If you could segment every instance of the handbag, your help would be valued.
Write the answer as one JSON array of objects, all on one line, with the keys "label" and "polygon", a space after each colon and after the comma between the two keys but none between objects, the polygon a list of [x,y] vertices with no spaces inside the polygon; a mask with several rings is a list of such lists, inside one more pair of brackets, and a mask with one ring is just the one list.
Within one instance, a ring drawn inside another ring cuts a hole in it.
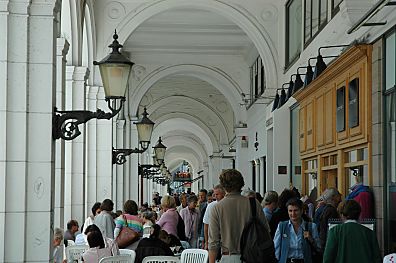
[{"label": "handbag", "polygon": [[139,234],[135,231],[128,227],[126,218],[127,217],[123,216],[125,223],[115,241],[118,245],[118,247],[122,249],[127,247],[139,239]]}]

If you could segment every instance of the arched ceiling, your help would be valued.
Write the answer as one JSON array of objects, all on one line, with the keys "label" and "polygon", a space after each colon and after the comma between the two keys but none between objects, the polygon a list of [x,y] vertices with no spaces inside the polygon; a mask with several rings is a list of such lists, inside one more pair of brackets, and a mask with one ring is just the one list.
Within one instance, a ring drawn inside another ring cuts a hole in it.
[{"label": "arched ceiling", "polygon": [[149,62],[158,62],[159,58],[169,59],[174,62],[193,57],[194,60],[200,60],[200,55],[207,57],[208,55],[227,60],[227,56],[238,57],[242,59],[255,49],[253,44],[245,32],[232,22],[225,18],[213,12],[190,8],[179,8],[160,13],[143,22],[124,43],[124,47],[131,51],[133,58],[140,63]]},{"label": "arched ceiling", "polygon": [[[221,89],[213,84],[192,75],[181,72],[164,76],[151,85],[139,102],[139,114],[146,105],[151,118],[156,124],[152,140],[156,141],[158,136],[162,136],[164,144],[168,147],[165,159],[168,168],[172,169],[185,160],[192,164],[194,170],[202,169],[204,163],[208,161],[210,155],[226,147],[234,139],[236,122],[240,121],[241,112],[235,112],[240,102],[235,99],[230,102],[231,94],[235,94],[235,90],[228,90]],[[168,10],[153,16],[141,24],[137,28],[125,41],[123,50],[129,53],[132,60],[137,64],[148,68],[166,65],[201,65],[221,69],[242,68],[247,75],[251,57],[257,56],[258,52],[245,32],[232,22],[214,12],[190,8],[180,8]]]}]

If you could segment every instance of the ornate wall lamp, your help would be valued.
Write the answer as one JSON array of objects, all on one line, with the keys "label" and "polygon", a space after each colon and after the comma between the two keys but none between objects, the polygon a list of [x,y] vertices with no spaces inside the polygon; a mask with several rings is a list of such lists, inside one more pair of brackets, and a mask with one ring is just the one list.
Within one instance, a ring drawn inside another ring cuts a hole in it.
[{"label": "ornate wall lamp", "polygon": [[[105,99],[111,112],[107,113],[100,109],[95,112],[85,110],[73,111],[58,111],[56,107],[54,108],[52,133],[53,139],[57,139],[61,138],[65,140],[72,140],[81,134],[78,126],[94,118],[99,119],[111,119],[120,111],[125,100],[125,91],[128,84],[129,77],[133,63],[123,55],[120,53],[119,49],[123,47],[117,40],[118,36],[115,30],[112,44],[108,46],[112,48],[112,52],[99,62],[94,61],[94,65],[98,65],[100,72],[105,92]],[[117,101],[121,101],[118,104]]]},{"label": "ornate wall lamp", "polygon": [[[154,123],[147,116],[147,112],[145,107],[144,109],[143,116],[141,120],[135,123],[137,127],[140,148],[130,149],[117,149],[113,148],[113,164],[124,164],[126,161],[126,156],[130,155],[133,153],[142,153],[146,151],[150,143],[151,135],[153,131]],[[159,138],[157,144],[153,147],[154,151],[154,157],[156,161],[155,161],[159,166],[164,162],[164,158],[166,149],[166,146],[162,144],[161,136]]]}]

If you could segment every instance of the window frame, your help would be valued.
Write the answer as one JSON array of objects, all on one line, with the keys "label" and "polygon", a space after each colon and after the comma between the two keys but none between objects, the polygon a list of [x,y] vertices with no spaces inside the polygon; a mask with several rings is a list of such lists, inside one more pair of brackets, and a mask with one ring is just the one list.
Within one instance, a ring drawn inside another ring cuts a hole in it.
[{"label": "window frame", "polygon": [[341,0],[335,7],[334,5],[334,1],[336,0],[331,0],[331,18],[333,18],[340,10],[340,6],[339,8],[340,4],[345,0]]},{"label": "window frame", "polygon": [[264,64],[262,59],[261,56],[258,56],[253,63],[250,68],[250,94],[249,98],[251,102],[248,104],[251,105],[255,102],[256,102],[259,97],[264,94],[266,87],[265,75]]},{"label": "window frame", "polygon": [[[285,35],[286,42],[285,49],[286,47],[285,58],[285,69],[287,69],[293,65],[300,57],[301,53],[303,49],[303,35],[302,37],[300,45],[301,45],[301,49],[295,57],[291,58],[290,55],[290,40],[289,36],[290,30],[289,26],[290,18],[290,14],[289,10],[290,6],[295,2],[293,1],[303,1],[301,0],[288,0],[286,4],[286,22],[285,26],[286,26],[285,32],[286,36]],[[301,26],[303,26],[303,23],[301,23]],[[300,18],[303,19],[303,17]]]},{"label": "window frame", "polygon": [[[328,1],[330,0],[326,0],[326,10],[325,14],[326,18],[324,22],[322,23],[321,24],[322,20],[321,13],[322,0],[303,0],[304,13],[303,16],[303,37],[304,49],[308,46],[325,27],[328,23]],[[310,36],[307,40],[305,39],[306,21],[306,13],[307,1],[310,1],[311,5],[310,26],[309,31],[310,29]],[[314,11],[312,7],[313,5],[313,1],[318,1],[317,13],[318,17],[318,27],[317,32],[313,33],[312,21],[313,23],[313,15]]]}]

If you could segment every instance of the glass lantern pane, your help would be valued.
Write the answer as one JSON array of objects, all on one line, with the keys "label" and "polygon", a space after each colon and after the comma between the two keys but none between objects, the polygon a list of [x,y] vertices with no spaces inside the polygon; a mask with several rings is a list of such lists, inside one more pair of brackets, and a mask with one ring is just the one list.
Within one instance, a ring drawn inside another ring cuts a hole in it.
[{"label": "glass lantern pane", "polygon": [[115,96],[125,96],[125,92],[129,78],[131,66],[127,64],[106,64],[104,63],[99,66],[106,97]]}]

